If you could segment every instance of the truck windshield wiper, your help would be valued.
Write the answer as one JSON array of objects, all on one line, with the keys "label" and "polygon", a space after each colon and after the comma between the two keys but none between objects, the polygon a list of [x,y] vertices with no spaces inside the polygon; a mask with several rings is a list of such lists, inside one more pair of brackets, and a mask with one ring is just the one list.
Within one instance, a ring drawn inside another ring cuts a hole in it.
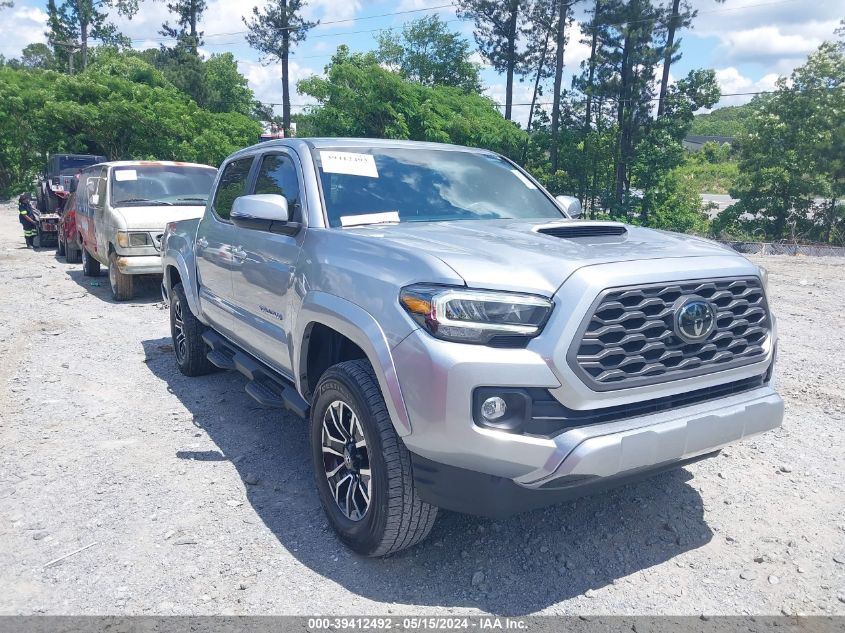
[{"label": "truck windshield wiper", "polygon": [[203,197],[179,197],[175,200],[182,201],[199,201],[205,203],[207,202],[207,198]]},{"label": "truck windshield wiper", "polygon": [[172,206],[172,203],[170,202],[159,200],[152,200],[144,198],[132,198],[118,201],[113,204],[118,205],[129,203],[142,203],[150,205],[155,205]]}]

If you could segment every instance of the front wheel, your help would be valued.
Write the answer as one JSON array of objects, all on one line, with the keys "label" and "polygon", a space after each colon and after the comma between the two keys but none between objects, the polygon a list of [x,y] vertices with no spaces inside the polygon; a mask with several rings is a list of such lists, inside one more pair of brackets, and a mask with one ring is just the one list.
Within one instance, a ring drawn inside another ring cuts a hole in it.
[{"label": "front wheel", "polygon": [[100,262],[97,260],[83,247],[82,254],[83,274],[88,277],[95,277],[100,275]]},{"label": "front wheel", "polygon": [[310,434],[315,475],[322,506],[333,528],[343,542],[357,553],[369,556],[384,556],[415,545],[427,536],[434,524],[438,508],[423,502],[415,492],[410,454],[395,431],[372,367],[366,360],[353,360],[334,365],[324,373],[317,386],[310,417]]},{"label": "front wheel", "polygon": [[205,375],[213,372],[217,369],[207,358],[209,348],[201,337],[205,327],[190,310],[183,286],[180,282],[171,288],[170,299],[170,319],[172,339],[178,367],[181,373],[190,377]]},{"label": "front wheel", "polygon": [[134,278],[130,275],[120,272],[117,262],[118,255],[113,250],[109,256],[109,265],[108,270],[110,287],[114,300],[119,301],[129,300],[133,297],[134,291]]}]

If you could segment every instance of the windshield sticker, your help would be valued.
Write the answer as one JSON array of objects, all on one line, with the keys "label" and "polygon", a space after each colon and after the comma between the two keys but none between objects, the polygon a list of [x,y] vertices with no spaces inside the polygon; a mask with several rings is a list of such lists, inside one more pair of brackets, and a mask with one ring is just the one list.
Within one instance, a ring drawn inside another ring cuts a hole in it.
[{"label": "windshield sticker", "polygon": [[114,177],[116,181],[137,181],[137,171],[133,169],[124,169],[122,170],[116,170],[114,173]]},{"label": "windshield sticker", "polygon": [[520,171],[516,169],[511,169],[510,171],[521,180],[526,187],[530,189],[536,189],[536,187],[533,182],[532,182],[524,175]]},{"label": "windshield sticker", "polygon": [[322,169],[324,173],[334,173],[368,177],[373,178],[379,178],[378,173],[374,158],[371,154],[366,154],[349,152],[331,151],[320,151],[320,157],[322,165]]},{"label": "windshield sticker", "polygon": [[346,227],[363,225],[389,223],[400,223],[400,217],[397,211],[346,216],[340,216],[341,226]]}]

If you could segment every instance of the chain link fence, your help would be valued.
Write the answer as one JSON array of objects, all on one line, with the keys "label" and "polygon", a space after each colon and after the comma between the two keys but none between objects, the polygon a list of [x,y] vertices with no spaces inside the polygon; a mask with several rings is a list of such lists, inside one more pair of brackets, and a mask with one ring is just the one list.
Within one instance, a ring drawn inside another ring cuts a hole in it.
[{"label": "chain link fence", "polygon": [[837,257],[845,257],[845,247],[841,247],[822,244],[801,244],[782,242],[759,242],[737,241],[720,241],[724,244],[743,254],[766,255],[795,255]]}]

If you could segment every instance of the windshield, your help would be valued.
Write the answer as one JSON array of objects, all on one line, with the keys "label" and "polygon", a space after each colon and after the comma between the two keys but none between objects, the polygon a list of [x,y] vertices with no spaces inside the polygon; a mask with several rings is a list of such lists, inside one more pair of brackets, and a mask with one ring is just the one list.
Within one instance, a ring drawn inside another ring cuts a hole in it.
[{"label": "windshield", "polygon": [[189,206],[205,206],[217,170],[212,168],[180,165],[139,165],[113,168],[111,179],[111,203],[112,207],[129,206],[166,206],[170,205]]},{"label": "windshield", "polygon": [[75,174],[75,173],[88,166],[93,165],[104,160],[104,157],[98,156],[65,156],[59,158],[59,171],[61,175]]},{"label": "windshield", "polygon": [[315,150],[330,227],[381,222],[410,222],[493,219],[562,218],[563,214],[556,205],[526,177],[505,160],[493,155],[466,151],[419,148],[382,148],[366,149],[337,147]]}]

